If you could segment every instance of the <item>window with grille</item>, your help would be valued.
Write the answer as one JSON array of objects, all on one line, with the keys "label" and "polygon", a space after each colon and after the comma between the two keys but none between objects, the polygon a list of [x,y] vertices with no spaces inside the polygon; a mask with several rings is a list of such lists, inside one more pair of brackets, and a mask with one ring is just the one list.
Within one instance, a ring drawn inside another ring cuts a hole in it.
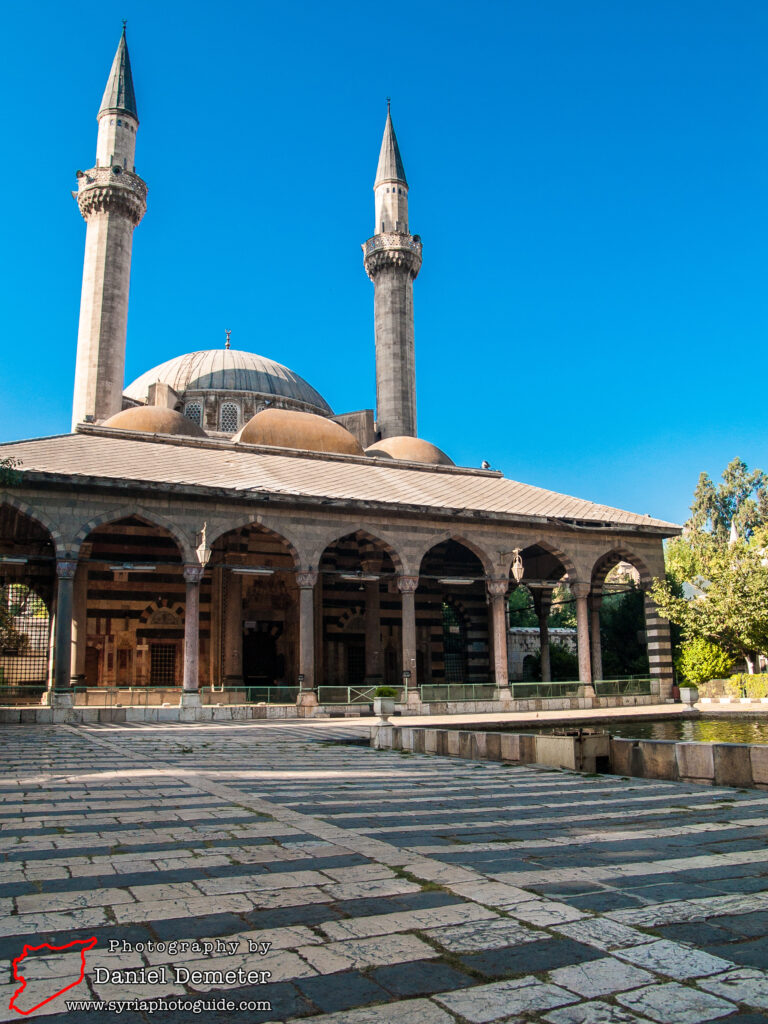
[{"label": "window with grille", "polygon": [[232,403],[225,403],[221,405],[220,416],[220,429],[222,432],[233,433],[238,430],[238,421],[239,417],[237,404]]},{"label": "window with grille", "polygon": [[175,686],[175,669],[176,649],[175,645],[167,644],[152,644],[150,650],[151,661],[150,672],[151,686]]},{"label": "window with grille", "polygon": [[184,416],[196,424],[201,425],[202,411],[200,402],[188,402],[184,408]]}]

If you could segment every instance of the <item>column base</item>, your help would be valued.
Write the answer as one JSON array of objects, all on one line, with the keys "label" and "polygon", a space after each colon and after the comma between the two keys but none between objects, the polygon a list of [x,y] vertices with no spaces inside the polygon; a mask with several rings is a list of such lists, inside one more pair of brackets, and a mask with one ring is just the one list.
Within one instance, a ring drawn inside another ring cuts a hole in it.
[{"label": "column base", "polygon": [[297,706],[304,707],[318,707],[318,701],[317,694],[312,690],[301,691],[297,696],[296,701]]},{"label": "column base", "polygon": [[420,707],[422,703],[422,700],[418,689],[408,690],[407,700],[405,701],[407,707]]},{"label": "column base", "polygon": [[585,699],[589,699],[594,700],[596,697],[596,693],[594,687],[591,682],[584,684],[584,690],[583,695]]},{"label": "column base", "polygon": [[74,707],[74,702],[73,695],[68,692],[63,692],[49,691],[50,696],[49,701],[50,706],[54,708],[70,708]]},{"label": "column base", "polygon": [[494,700],[507,701],[511,701],[513,698],[512,692],[508,685],[506,686],[496,687],[494,693]]},{"label": "column base", "polygon": [[201,707],[201,699],[198,691],[182,691],[180,696],[179,707]]}]

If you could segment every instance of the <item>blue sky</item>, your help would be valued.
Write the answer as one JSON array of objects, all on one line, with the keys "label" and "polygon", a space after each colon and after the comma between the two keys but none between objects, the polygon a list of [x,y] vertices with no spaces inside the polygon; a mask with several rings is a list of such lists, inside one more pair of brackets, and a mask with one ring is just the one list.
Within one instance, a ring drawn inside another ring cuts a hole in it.
[{"label": "blue sky", "polygon": [[768,470],[768,403],[764,400],[768,309],[768,131],[768,6],[763,2],[544,0],[522,2],[308,3],[103,2],[83,18],[51,2],[5,9],[0,81],[4,104],[5,195],[0,297],[5,325],[0,441],[69,430],[85,226],[70,195],[77,169],[94,165],[98,105],[125,16],[139,110],[136,168],[149,184],[149,209],[134,238],[126,381],[177,353],[221,346],[230,327],[233,345],[279,360],[306,377],[338,412],[374,405],[373,289],[362,268],[360,244],[373,232],[373,182],[388,94],[409,182],[411,229],[424,239],[424,264],[415,288],[419,433],[468,466],[485,459],[515,479],[673,521],[683,521],[700,470],[717,476],[734,455]]}]

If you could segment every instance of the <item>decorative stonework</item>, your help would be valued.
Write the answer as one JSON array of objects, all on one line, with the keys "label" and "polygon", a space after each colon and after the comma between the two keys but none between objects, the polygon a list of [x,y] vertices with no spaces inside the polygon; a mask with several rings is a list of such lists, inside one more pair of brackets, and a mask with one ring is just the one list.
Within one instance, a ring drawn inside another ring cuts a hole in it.
[{"label": "decorative stonework", "polygon": [[134,226],[138,225],[146,211],[147,185],[141,178],[131,172],[118,167],[112,168],[100,167],[79,173],[77,201],[83,218],[87,221],[92,214],[103,212],[115,212],[123,215],[132,221]]},{"label": "decorative stonework", "polygon": [[204,573],[204,568],[201,566],[189,565],[185,565],[183,571],[183,575],[185,582],[199,584],[202,580]]},{"label": "decorative stonework", "polygon": [[419,582],[419,576],[397,576],[397,588],[402,593],[413,593],[417,590]]},{"label": "decorative stonework", "polygon": [[502,597],[507,593],[508,587],[508,581],[505,579],[486,579],[486,586],[488,594],[492,597]]},{"label": "decorative stonework", "polygon": [[303,572],[298,572],[296,578],[298,587],[301,589],[311,589],[316,585],[319,573],[311,571],[305,571]]},{"label": "decorative stonework", "polygon": [[73,579],[76,573],[78,562],[76,561],[64,560],[57,560],[56,565],[56,574],[59,579]]},{"label": "decorative stonework", "polygon": [[367,240],[363,245],[365,270],[372,282],[377,274],[385,268],[392,267],[405,269],[415,280],[422,263],[422,244],[419,237],[400,233],[387,233],[377,235]]}]

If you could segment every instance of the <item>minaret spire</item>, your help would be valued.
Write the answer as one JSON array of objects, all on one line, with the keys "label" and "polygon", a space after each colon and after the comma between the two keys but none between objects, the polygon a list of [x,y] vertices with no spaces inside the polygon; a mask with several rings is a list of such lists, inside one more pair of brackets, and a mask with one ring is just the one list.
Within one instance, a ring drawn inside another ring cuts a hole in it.
[{"label": "minaret spire", "polygon": [[146,184],[136,173],[134,159],[138,118],[124,23],[120,39],[97,117],[98,129],[96,166],[85,172],[79,171],[76,198],[87,227],[73,406],[73,430],[80,421],[98,422],[120,411],[122,407],[132,236],[146,209]]},{"label": "minaret spire", "polygon": [[375,201],[375,234],[363,245],[365,269],[375,286],[374,298],[377,388],[376,428],[381,438],[396,436],[416,436],[415,364],[414,353],[413,282],[421,267],[422,247],[420,237],[409,233],[408,214],[408,184],[391,116],[390,101],[387,97],[387,115],[374,185]]},{"label": "minaret spire", "polygon": [[104,113],[127,113],[131,115],[138,121],[135,94],[126,37],[126,24],[124,20],[121,36],[101,103],[99,111],[99,117]]}]

